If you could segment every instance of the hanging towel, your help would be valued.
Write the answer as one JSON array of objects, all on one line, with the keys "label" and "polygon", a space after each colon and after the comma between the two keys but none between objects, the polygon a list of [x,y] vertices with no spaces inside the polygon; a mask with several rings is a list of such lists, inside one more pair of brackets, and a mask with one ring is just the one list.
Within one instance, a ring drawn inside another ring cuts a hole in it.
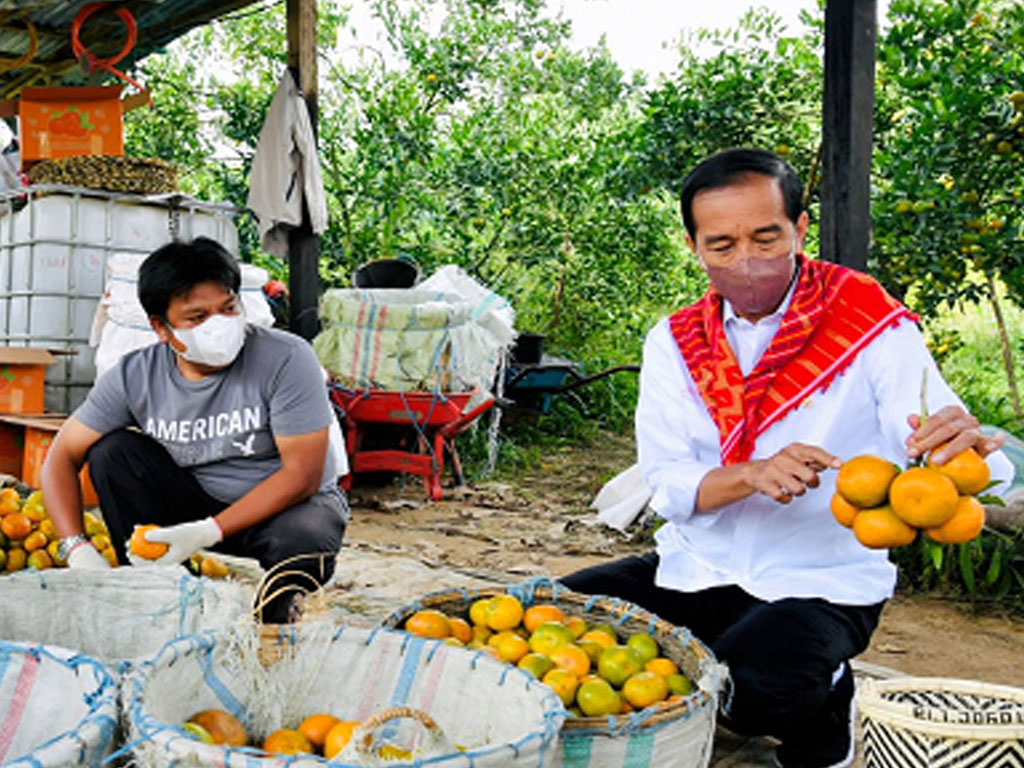
[{"label": "hanging towel", "polygon": [[246,205],[258,216],[258,228],[263,250],[282,257],[288,254],[288,230],[302,223],[304,200],[308,209],[312,231],[320,235],[327,227],[326,200],[313,130],[307,106],[290,72],[286,70],[279,83],[261,130],[250,176],[250,189]]}]

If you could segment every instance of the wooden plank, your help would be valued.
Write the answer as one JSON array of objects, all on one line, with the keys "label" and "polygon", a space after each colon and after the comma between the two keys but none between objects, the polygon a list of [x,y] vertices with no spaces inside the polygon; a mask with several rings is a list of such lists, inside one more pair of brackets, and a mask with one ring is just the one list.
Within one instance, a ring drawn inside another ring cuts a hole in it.
[{"label": "wooden plank", "polygon": [[825,10],[824,94],[823,115],[823,178],[821,212],[821,255],[825,259],[861,270],[866,270],[870,238],[870,203],[869,186],[871,159],[877,14],[876,0],[828,0]]},{"label": "wooden plank", "polygon": [[[290,330],[307,339],[312,339],[318,331],[319,323],[317,311],[320,289],[318,271],[320,252],[319,238],[311,232],[308,211],[304,209],[303,224],[289,232],[289,256]],[[318,132],[316,38],[316,0],[287,0],[288,65],[305,97],[315,136]]]}]

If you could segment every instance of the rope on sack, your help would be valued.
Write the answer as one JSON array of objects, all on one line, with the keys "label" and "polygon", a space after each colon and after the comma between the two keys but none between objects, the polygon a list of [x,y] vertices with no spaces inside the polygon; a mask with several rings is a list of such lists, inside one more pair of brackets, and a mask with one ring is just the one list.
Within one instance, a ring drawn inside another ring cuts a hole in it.
[{"label": "rope on sack", "polygon": [[137,39],[137,25],[134,17],[126,7],[120,5],[114,12],[122,21],[126,28],[126,38],[121,50],[111,58],[101,58],[94,55],[80,42],[80,32],[83,24],[94,12],[111,6],[110,2],[94,2],[83,6],[73,20],[71,29],[72,41],[72,50],[77,59],[85,61],[87,76],[99,71],[106,71],[123,81],[135,87],[141,93],[146,93],[149,106],[153,106],[152,98],[144,87],[132,77],[117,69],[114,65],[123,60],[134,47]]}]

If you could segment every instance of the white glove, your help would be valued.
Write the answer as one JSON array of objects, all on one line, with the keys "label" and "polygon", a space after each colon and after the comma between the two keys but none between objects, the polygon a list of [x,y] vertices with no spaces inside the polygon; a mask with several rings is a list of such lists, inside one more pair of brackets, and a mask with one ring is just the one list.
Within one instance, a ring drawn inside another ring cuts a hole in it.
[{"label": "white glove", "polygon": [[83,543],[74,548],[69,555],[67,561],[68,568],[88,570],[107,570],[111,569],[111,565],[104,556],[100,554],[96,548],[90,543]]},{"label": "white glove", "polygon": [[169,548],[165,554],[154,560],[141,558],[129,552],[129,559],[132,565],[176,565],[186,561],[199,550],[209,548],[223,539],[223,532],[212,516],[202,520],[146,531],[144,535],[149,542],[168,544]]}]

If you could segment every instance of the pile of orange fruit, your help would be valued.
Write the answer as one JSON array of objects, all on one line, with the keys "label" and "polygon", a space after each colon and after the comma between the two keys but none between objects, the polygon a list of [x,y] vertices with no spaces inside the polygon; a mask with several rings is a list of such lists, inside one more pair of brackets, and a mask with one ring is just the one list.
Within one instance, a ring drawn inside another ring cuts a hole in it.
[{"label": "pile of orange fruit", "polygon": [[[48,516],[41,491],[35,490],[23,497],[14,486],[0,489],[0,571],[13,572],[27,568],[41,570],[56,567],[65,567],[66,563],[58,557],[59,540],[53,523]],[[116,554],[111,544],[109,533],[103,520],[87,511],[84,515],[85,532],[99,552],[113,565],[117,564]]]},{"label": "pile of orange fruit", "polygon": [[[327,713],[316,713],[305,718],[294,728],[279,729],[269,734],[259,746],[266,754],[293,755],[305,754],[322,756],[329,760],[335,757],[349,742],[360,721],[344,720]],[[194,738],[205,743],[236,747],[248,745],[250,739],[244,727],[233,715],[222,709],[208,709],[196,713],[183,723],[183,728]],[[377,748],[377,756],[385,760],[404,760],[413,756],[410,752],[390,744],[384,744]]]},{"label": "pile of orange fruit", "polygon": [[930,540],[943,544],[962,543],[973,539],[980,534],[985,522],[985,510],[976,497],[990,485],[990,471],[984,459],[973,449],[967,449],[940,466],[929,457],[925,464],[904,470],[886,459],[870,455],[859,456],[843,463],[836,478],[836,491],[831,501],[831,509],[837,521],[853,530],[855,536],[865,546],[871,548],[893,548],[911,544],[921,530]]},{"label": "pile of orange fruit", "polygon": [[514,595],[500,594],[472,602],[466,617],[451,616],[434,609],[419,610],[405,620],[404,629],[413,634],[479,650],[521,668],[551,687],[574,717],[617,715],[663,703],[674,703],[694,689],[692,683],[679,669],[676,663],[663,655],[656,639],[648,633],[638,632],[621,639],[615,628],[607,624],[590,624],[581,616],[567,615],[558,605],[536,604],[526,608]]}]

